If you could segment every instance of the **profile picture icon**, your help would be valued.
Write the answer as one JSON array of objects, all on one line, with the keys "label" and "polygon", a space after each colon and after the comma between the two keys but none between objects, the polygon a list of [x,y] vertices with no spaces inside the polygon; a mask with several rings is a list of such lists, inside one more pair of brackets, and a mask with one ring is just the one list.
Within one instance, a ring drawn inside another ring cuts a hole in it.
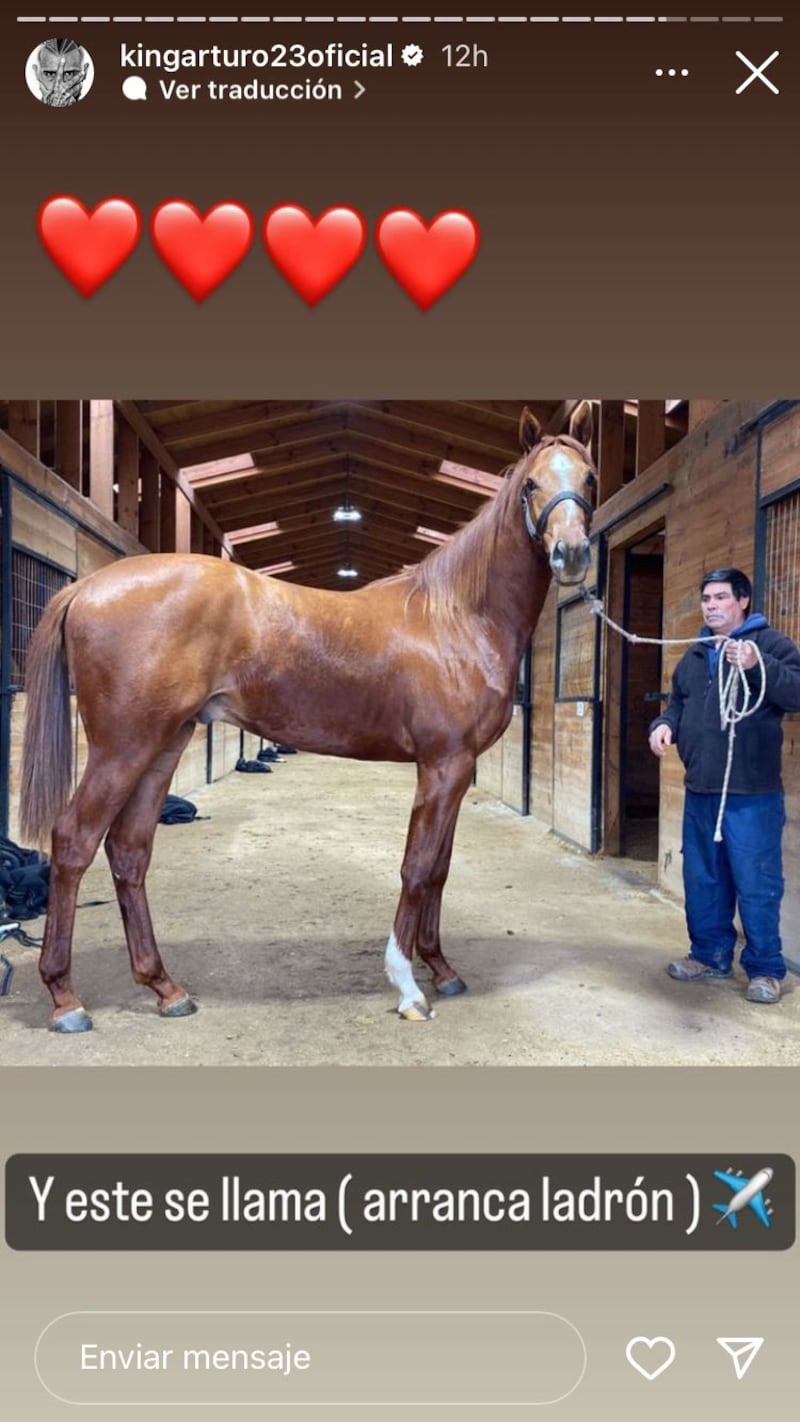
[{"label": "profile picture icon", "polygon": [[26,64],[26,79],[30,92],[44,104],[51,107],[68,107],[76,104],[87,95],[92,86],[94,75],[94,66],[90,55],[85,48],[70,38],[60,37],[45,40],[31,51]]}]

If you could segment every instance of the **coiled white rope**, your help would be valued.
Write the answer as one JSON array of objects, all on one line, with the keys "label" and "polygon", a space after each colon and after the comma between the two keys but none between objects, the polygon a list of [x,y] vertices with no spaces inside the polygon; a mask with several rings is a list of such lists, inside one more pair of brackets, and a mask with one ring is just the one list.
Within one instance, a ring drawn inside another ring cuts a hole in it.
[{"label": "coiled white rope", "polygon": [[[713,838],[715,842],[722,842],[722,825],[729,787],[737,725],[760,708],[766,693],[766,671],[761,653],[756,643],[751,640],[726,637],[719,642],[719,655],[717,672],[721,730],[728,730],[728,749],[719,810]],[[705,637],[696,637],[684,639],[662,639],[642,636],[628,631],[608,617],[600,600],[592,596],[584,586],[581,591],[592,612],[624,639],[634,644],[687,646],[699,643],[707,645],[710,639]],[[759,690],[755,700],[742,663],[743,652],[747,646],[752,647],[760,673]],[[723,654],[728,642],[734,642],[737,648],[737,662],[728,664]],[[726,664],[729,668],[726,676],[724,668]]]}]

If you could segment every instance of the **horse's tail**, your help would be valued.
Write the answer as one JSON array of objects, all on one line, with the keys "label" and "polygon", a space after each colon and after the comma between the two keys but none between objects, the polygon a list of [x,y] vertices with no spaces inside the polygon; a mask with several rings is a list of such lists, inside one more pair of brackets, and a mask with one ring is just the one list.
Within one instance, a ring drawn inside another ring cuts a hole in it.
[{"label": "horse's tail", "polygon": [[22,760],[20,823],[23,841],[30,844],[47,844],[53,825],[69,801],[72,773],[72,739],[69,676],[64,641],[64,623],[67,611],[78,590],[78,584],[72,584],[55,595],[48,604],[30,642],[26,668],[26,712]]}]

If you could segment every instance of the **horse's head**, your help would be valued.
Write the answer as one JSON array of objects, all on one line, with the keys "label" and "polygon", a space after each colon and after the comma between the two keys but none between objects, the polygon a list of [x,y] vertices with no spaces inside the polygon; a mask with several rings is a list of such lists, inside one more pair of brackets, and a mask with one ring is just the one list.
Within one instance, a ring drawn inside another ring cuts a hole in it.
[{"label": "horse's head", "polygon": [[528,531],[533,541],[541,543],[558,582],[564,584],[577,584],[585,579],[590,560],[589,528],[592,514],[592,496],[596,483],[596,473],[591,451],[593,420],[591,403],[582,401],[571,416],[568,435],[544,436],[538,421],[526,407],[520,421],[520,441],[524,452],[521,464],[520,498]]}]

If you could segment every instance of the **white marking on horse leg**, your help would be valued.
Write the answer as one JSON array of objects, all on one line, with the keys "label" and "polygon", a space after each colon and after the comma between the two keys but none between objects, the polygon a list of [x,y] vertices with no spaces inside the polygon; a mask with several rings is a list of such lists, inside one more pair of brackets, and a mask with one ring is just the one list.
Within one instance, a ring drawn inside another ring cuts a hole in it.
[{"label": "white marking on horse leg", "polygon": [[400,992],[400,1001],[398,1005],[398,1012],[402,1013],[416,1004],[422,1003],[427,1007],[426,998],[414,978],[411,962],[399,947],[394,932],[391,932],[385,952],[385,972],[390,982]]}]

